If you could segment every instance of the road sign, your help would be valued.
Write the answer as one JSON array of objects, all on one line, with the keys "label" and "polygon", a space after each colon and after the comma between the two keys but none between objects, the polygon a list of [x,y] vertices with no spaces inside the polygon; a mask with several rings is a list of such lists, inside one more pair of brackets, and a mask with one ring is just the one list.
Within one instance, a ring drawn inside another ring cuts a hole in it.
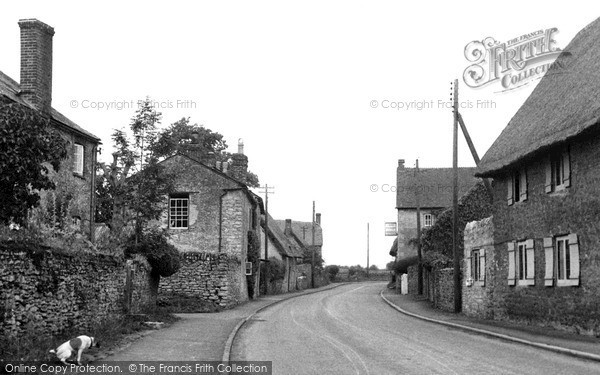
[{"label": "road sign", "polygon": [[396,222],[385,222],[385,236],[397,236],[397,231]]}]

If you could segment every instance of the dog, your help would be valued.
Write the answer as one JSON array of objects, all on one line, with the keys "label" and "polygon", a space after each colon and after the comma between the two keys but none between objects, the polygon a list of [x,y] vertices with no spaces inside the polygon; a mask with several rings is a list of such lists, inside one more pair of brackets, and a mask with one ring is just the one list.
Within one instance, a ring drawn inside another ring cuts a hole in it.
[{"label": "dog", "polygon": [[82,335],[65,342],[56,349],[53,349],[48,352],[56,355],[59,360],[65,364],[68,364],[67,361],[77,351],[77,361],[78,365],[81,365],[81,356],[84,350],[94,347],[100,348],[100,343],[96,341],[93,337]]}]

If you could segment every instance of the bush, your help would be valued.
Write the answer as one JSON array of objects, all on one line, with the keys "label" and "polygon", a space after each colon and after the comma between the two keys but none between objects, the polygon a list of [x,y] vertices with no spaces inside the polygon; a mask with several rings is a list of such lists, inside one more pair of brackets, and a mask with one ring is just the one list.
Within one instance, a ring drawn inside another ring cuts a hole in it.
[{"label": "bush", "polygon": [[168,277],[177,272],[180,268],[181,257],[179,251],[172,244],[168,243],[166,236],[162,232],[152,231],[154,232],[144,233],[136,245],[134,237],[129,240],[125,249],[125,255],[128,257],[138,254],[145,256],[152,268],[152,272],[163,277]]},{"label": "bush", "polygon": [[272,282],[278,280],[283,280],[285,276],[285,264],[280,260],[274,257],[270,257],[268,262],[267,262],[265,267],[267,268],[269,275],[269,281]]},{"label": "bush", "polygon": [[404,258],[394,262],[393,269],[393,271],[397,274],[403,274],[408,273],[408,267],[418,264],[418,256],[412,256],[410,257]]},{"label": "bush", "polygon": [[325,271],[330,281],[334,281],[336,277],[339,272],[339,266],[335,265],[330,265],[326,267],[325,266]]}]

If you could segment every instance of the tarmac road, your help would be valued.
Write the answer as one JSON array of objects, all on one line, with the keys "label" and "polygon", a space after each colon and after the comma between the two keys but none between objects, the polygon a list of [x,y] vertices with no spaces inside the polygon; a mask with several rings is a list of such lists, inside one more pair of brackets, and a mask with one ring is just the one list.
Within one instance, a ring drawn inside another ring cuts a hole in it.
[{"label": "tarmac road", "polygon": [[600,374],[600,363],[576,358],[430,323],[401,314],[382,301],[379,292],[385,287],[385,283],[363,283],[345,285],[334,289],[289,299],[274,305],[258,313],[241,328],[233,343],[231,360],[273,361],[273,374],[523,374]]}]

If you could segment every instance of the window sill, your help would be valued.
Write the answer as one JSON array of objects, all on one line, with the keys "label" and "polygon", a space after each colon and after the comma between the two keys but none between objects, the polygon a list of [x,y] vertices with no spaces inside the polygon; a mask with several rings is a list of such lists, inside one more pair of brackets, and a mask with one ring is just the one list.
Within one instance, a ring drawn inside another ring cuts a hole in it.
[{"label": "window sill", "polygon": [[551,197],[563,197],[569,194],[569,188],[564,187],[560,189],[556,189],[550,192],[549,192],[545,194]]},{"label": "window sill", "polygon": [[515,286],[520,287],[524,287],[535,286],[535,281],[533,280],[518,280]]},{"label": "window sill", "polygon": [[579,286],[579,280],[577,279],[575,280],[557,280],[556,282],[556,286],[559,287],[568,287]]}]

